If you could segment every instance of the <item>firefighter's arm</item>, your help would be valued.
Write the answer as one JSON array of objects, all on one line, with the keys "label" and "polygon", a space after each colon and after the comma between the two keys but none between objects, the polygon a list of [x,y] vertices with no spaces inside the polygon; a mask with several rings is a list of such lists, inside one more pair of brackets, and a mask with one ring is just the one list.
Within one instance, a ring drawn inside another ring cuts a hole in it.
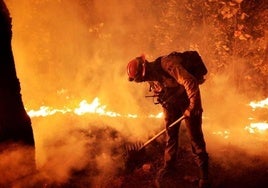
[{"label": "firefighter's arm", "polygon": [[190,101],[189,107],[186,110],[184,115],[189,116],[194,113],[198,113],[202,112],[201,100],[199,86],[197,81],[196,78],[189,73],[183,67],[180,63],[179,61],[183,61],[177,57],[171,56],[166,56],[164,57],[163,57],[161,62],[164,69],[165,70],[173,77],[174,77],[179,84],[184,86],[185,89],[188,97]]}]

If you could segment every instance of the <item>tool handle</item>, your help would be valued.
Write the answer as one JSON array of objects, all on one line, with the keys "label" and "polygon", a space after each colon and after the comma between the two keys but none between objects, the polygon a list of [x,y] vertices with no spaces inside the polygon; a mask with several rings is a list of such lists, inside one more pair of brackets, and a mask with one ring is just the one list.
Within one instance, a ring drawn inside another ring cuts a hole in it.
[{"label": "tool handle", "polygon": [[[150,139],[145,143],[144,142],[143,146],[142,146],[138,149],[141,150],[151,143],[153,141],[163,134],[164,132],[165,134],[166,129],[167,128],[164,129],[156,135]],[[170,128],[174,126],[176,124],[181,121],[186,117],[184,115],[182,116],[178,119],[168,126],[168,128]]]}]

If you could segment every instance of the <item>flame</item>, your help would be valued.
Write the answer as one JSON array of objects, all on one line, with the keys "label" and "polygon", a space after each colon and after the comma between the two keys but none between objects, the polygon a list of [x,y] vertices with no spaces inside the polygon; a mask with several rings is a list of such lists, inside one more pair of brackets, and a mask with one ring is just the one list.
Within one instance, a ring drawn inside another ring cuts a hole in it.
[{"label": "flame", "polygon": [[[106,105],[102,105],[98,97],[95,97],[91,103],[88,103],[87,100],[83,100],[80,102],[78,107],[73,109],[65,107],[66,108],[60,109],[55,109],[51,107],[45,106],[41,106],[39,110],[30,110],[27,112],[30,117],[44,117],[56,114],[57,113],[63,113],[61,114],[69,113],[73,113],[80,116],[87,114],[95,114],[103,116],[116,117],[139,118],[137,117],[140,117],[136,114],[129,114],[123,115],[113,111],[107,111],[106,109]],[[164,117],[162,112],[155,115],[151,114],[147,116],[150,118],[160,118]]]},{"label": "flame", "polygon": [[245,131],[246,129],[249,133],[253,134],[254,133],[258,133],[256,132],[260,133],[264,133],[267,129],[268,131],[268,123],[266,122],[258,122],[256,123],[252,123],[248,126],[245,127]]},{"label": "flame", "polygon": [[[245,129],[246,130],[250,133],[252,134],[257,133],[263,133],[268,130],[268,124],[265,120],[264,122],[258,122],[250,123],[250,125],[246,126]],[[257,109],[255,108],[261,108],[268,109],[268,98],[266,98],[266,99],[258,101],[251,101],[249,104],[249,106],[251,106],[253,111]],[[255,119],[251,117],[248,119],[253,120]]]},{"label": "flame", "polygon": [[[73,113],[79,116],[81,116],[87,114],[96,114],[101,116],[118,117],[134,118],[138,118],[141,117],[136,114],[127,114],[123,115],[119,113],[112,111],[106,110],[106,105],[102,105],[98,97],[95,97],[91,103],[88,103],[87,100],[82,100],[77,107],[73,109],[71,108],[65,107],[61,109],[58,109],[46,106],[41,106],[39,110],[31,110],[27,112],[30,117],[44,117],[53,115],[57,113],[63,113],[61,114],[69,113]],[[250,123],[250,125],[246,126],[245,126],[244,130],[248,131],[250,134],[263,133],[268,130],[268,124],[265,120],[265,122],[260,122]],[[249,107],[250,105],[254,111],[257,108],[268,108],[268,98],[260,101],[253,101],[249,103]],[[230,130],[223,130],[221,131],[213,131],[212,134],[222,136],[225,140],[226,139],[230,138],[231,132]],[[163,112],[161,112],[155,115],[151,114],[145,117],[150,118],[163,118]],[[254,118],[249,118],[250,122],[254,120]]]},{"label": "flame", "polygon": [[27,112],[30,117],[37,117],[41,116],[43,117],[56,114],[56,113],[60,113],[64,114],[68,112],[71,112],[71,109],[65,108],[67,109],[54,109],[50,107],[46,106],[41,106],[39,110],[35,111],[37,110],[31,110]]},{"label": "flame", "polygon": [[267,108],[268,110],[268,98],[265,99],[260,101],[252,101],[249,103],[249,107],[250,105],[253,109],[254,110],[257,108]]},{"label": "flame", "polygon": [[88,113],[93,113],[101,115],[104,115],[112,117],[116,117],[121,116],[121,115],[115,112],[109,111],[105,111],[106,107],[105,105],[101,105],[99,101],[99,98],[96,97],[92,102],[92,103],[89,104],[86,100],[82,100],[80,103],[78,108],[75,108],[73,112],[78,115],[82,115]]},{"label": "flame", "polygon": [[[268,132],[268,124],[265,120],[264,122],[253,122],[246,126],[245,126],[244,130],[245,130],[251,134],[264,134],[267,130]],[[268,98],[266,98],[266,99],[258,101],[251,101],[249,104],[249,105],[252,109],[254,112],[257,108],[261,108],[268,109]],[[226,139],[230,138],[231,132],[230,130],[225,130],[221,131],[213,131],[212,134],[220,136]],[[247,118],[251,121],[254,121],[254,118],[252,117]]]}]

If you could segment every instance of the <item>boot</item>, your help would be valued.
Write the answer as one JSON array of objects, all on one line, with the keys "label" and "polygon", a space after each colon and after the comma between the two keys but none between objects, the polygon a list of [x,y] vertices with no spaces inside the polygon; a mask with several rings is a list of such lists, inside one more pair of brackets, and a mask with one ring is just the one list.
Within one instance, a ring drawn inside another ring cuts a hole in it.
[{"label": "boot", "polygon": [[199,188],[210,188],[210,183],[208,179],[201,178],[198,183],[199,183],[198,187],[199,185]]},{"label": "boot", "polygon": [[158,179],[162,179],[168,177],[174,177],[172,176],[176,175],[177,171],[177,168],[175,167],[163,167],[163,168],[159,170],[157,175]]},{"label": "boot", "polygon": [[169,187],[165,185],[169,184],[175,177],[176,179],[177,169],[174,167],[164,167],[158,171],[157,176],[155,180],[155,184],[157,188],[164,187],[162,186],[167,187]]},{"label": "boot", "polygon": [[201,165],[199,170],[200,172],[199,188],[208,188],[210,187],[208,167],[208,163],[205,163]]}]

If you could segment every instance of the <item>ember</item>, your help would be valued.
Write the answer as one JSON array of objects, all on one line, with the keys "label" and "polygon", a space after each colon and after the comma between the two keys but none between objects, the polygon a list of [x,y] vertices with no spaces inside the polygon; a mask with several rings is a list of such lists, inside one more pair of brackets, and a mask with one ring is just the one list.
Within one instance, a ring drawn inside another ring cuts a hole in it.
[{"label": "ember", "polygon": [[221,136],[222,137],[225,139],[228,139],[230,135],[230,131],[229,130],[225,130],[223,131],[213,131],[213,133],[212,134]]}]

